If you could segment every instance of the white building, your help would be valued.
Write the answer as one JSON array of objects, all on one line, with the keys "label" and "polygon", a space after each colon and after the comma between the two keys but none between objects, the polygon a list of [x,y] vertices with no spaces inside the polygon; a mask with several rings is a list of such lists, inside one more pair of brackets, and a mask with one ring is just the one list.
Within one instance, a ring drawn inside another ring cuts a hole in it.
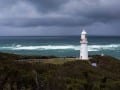
[{"label": "white building", "polygon": [[80,59],[83,60],[88,60],[89,59],[88,56],[88,46],[87,45],[88,43],[86,35],[87,34],[85,30],[83,30],[81,34],[81,38],[80,42],[81,46],[80,53]]}]

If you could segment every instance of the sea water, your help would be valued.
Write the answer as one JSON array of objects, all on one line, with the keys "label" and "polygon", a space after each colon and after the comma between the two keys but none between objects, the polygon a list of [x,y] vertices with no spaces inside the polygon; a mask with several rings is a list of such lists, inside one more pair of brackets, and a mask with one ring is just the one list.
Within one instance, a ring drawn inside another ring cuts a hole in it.
[{"label": "sea water", "polygon": [[[4,36],[0,37],[0,52],[15,53],[15,54],[28,55],[45,55],[43,56],[50,55],[62,57],[67,56],[79,57],[80,47],[80,36],[9,36],[6,37]],[[88,47],[89,55],[93,55],[98,54],[100,55],[102,53],[106,55],[109,55],[118,58],[120,58],[120,37],[114,37],[96,36],[89,36],[88,39]]]}]

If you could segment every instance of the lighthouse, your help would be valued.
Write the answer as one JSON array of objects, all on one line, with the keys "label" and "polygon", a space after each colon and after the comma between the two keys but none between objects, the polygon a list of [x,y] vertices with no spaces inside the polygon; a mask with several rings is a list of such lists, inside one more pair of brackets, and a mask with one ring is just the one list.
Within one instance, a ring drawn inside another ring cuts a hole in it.
[{"label": "lighthouse", "polygon": [[87,33],[84,29],[81,34],[81,38],[80,42],[81,46],[80,53],[80,60],[88,60],[88,48],[87,43],[88,45],[87,36],[86,38]]}]

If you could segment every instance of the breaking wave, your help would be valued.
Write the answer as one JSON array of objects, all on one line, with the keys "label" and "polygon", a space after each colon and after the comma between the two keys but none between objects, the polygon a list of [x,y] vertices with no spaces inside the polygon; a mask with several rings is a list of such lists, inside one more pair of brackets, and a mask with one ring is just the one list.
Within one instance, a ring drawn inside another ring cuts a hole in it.
[{"label": "breaking wave", "polygon": [[[36,46],[30,46],[16,45],[11,45],[13,46],[8,46],[0,47],[0,50],[80,50],[80,45],[50,45]],[[113,50],[120,49],[120,44],[111,44],[109,45],[89,45],[88,47],[88,51],[93,51],[108,50]]]}]

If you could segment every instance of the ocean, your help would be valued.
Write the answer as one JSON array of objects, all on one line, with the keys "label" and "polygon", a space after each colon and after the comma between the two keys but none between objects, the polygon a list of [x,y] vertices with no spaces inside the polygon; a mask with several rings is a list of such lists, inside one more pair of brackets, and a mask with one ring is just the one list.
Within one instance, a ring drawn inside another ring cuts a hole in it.
[{"label": "ocean", "polygon": [[[50,55],[62,57],[71,56],[75,57],[79,57],[80,47],[80,36],[8,36],[1,36],[0,39],[0,52],[4,52],[17,54],[24,55],[45,55],[43,56]],[[118,58],[120,58],[120,37],[114,37],[96,36],[89,36],[88,39],[88,45],[89,55],[93,55],[98,54],[100,55],[102,53],[106,55],[109,55]]]}]

